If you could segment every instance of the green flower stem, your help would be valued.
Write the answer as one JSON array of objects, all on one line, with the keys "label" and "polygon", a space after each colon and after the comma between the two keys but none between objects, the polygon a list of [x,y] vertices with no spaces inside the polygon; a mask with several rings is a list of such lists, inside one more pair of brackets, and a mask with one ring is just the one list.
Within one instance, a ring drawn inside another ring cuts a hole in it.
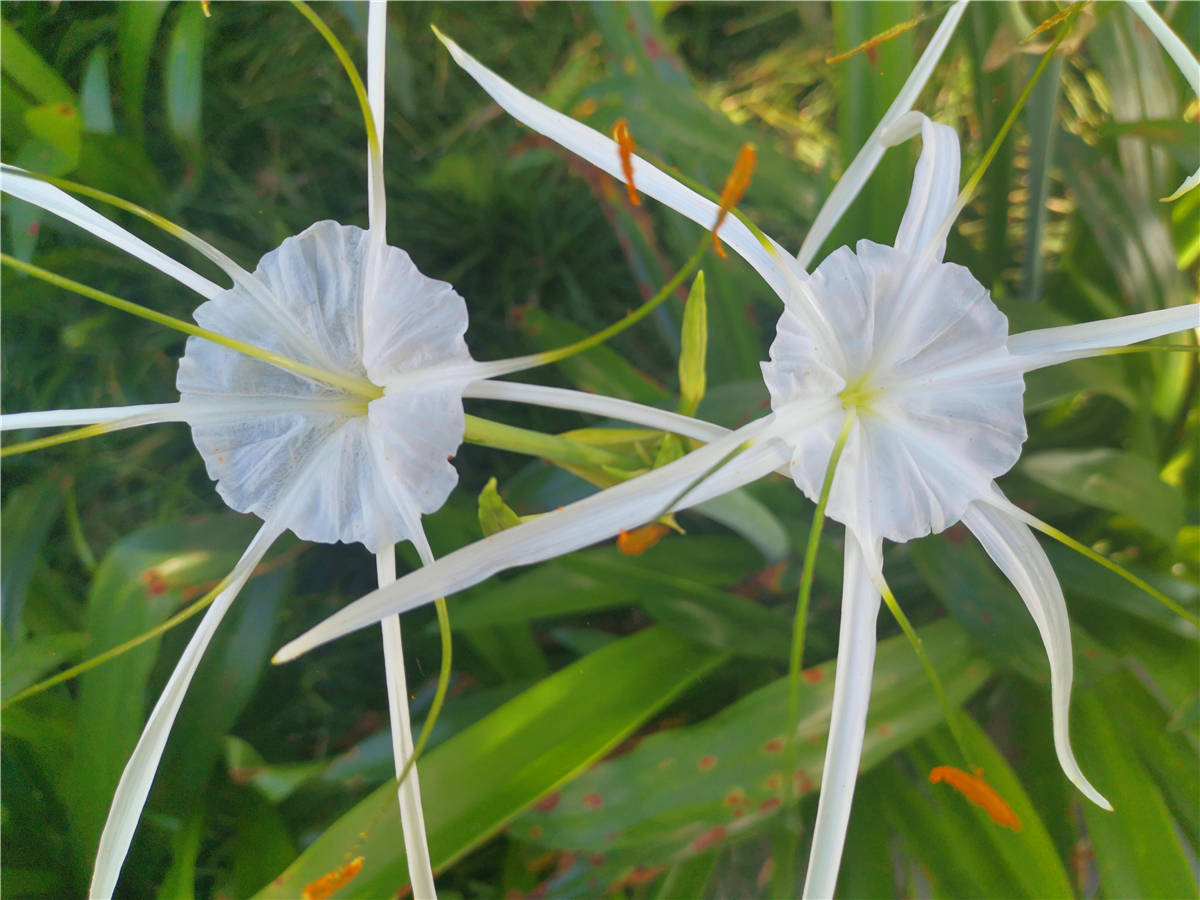
[{"label": "green flower stem", "polygon": [[788,677],[789,683],[786,741],[787,764],[784,781],[784,810],[790,826],[776,848],[777,862],[772,887],[773,895],[792,896],[794,888],[796,837],[787,831],[798,832],[795,809],[792,804],[796,798],[793,774],[797,766],[795,735],[798,726],[802,667],[808,615],[817,556],[827,507],[837,467],[856,417],[852,408],[847,412],[832,450],[813,518],[803,559],[793,631]]},{"label": "green flower stem", "polygon": [[326,41],[341,64],[350,80],[364,119],[369,152],[381,169],[381,149],[369,103],[366,89],[358,72],[345,47],[324,22],[304,0],[291,0],[294,7],[307,19]]},{"label": "green flower stem", "polygon": [[1028,525],[1061,543],[1112,572],[1155,599],[1173,613],[1194,625],[1200,626],[1200,617],[1190,612],[1168,596],[1119,564],[1089,547],[1055,527],[1025,512],[1023,518]]},{"label": "green flower stem", "polygon": [[23,262],[8,254],[0,253],[0,263],[64,289],[112,307],[187,334],[202,338],[294,373],[338,388],[356,396],[371,400],[382,396],[382,390],[365,380],[327,371],[245,342],[216,333],[175,317],[167,315],[61,276],[35,265]]},{"label": "green flower stem", "polygon": [[437,686],[434,697],[411,756],[397,778],[397,785],[402,784],[426,745],[443,706],[450,682],[452,662],[452,638],[447,606],[444,597],[435,601],[435,607],[441,640],[441,661]]},{"label": "green flower stem", "polygon": [[955,742],[967,766],[967,771],[974,771],[977,767],[974,761],[959,720],[960,712],[950,702],[940,678],[924,649],[922,640],[899,605],[881,573],[878,578],[881,596],[905,635],[922,665],[934,689]]},{"label": "green flower stem", "polygon": [[64,431],[48,436],[14,444],[7,444],[0,448],[0,459],[97,436],[121,429],[113,427],[115,423],[102,423]]},{"label": "green flower stem", "polygon": [[5,709],[61,683],[68,681],[159,636],[191,618],[209,606],[230,581],[229,575],[206,594],[174,615],[148,630],[122,643],[27,688],[5,701],[0,709]]}]

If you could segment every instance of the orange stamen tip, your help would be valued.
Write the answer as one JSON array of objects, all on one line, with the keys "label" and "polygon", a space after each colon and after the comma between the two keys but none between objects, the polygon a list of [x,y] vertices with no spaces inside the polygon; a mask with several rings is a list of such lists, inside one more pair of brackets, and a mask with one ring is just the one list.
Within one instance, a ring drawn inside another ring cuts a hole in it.
[{"label": "orange stamen tip", "polygon": [[739,203],[751,181],[756,163],[757,153],[755,145],[747,142],[741,147],[736,161],[724,184],[720,197],[718,217],[712,229],[715,250],[722,259],[726,257],[725,251],[717,238],[717,234],[729,211]]},{"label": "orange stamen tip", "polygon": [[364,865],[364,858],[359,856],[347,864],[322,876],[305,887],[301,893],[302,900],[327,900],[337,891],[358,875]]},{"label": "orange stamen tip", "polygon": [[982,769],[977,769],[975,775],[950,766],[937,766],[930,771],[929,778],[930,782],[935,784],[943,781],[961,793],[969,802],[982,808],[996,824],[1019,832],[1022,827],[1020,820],[1004,799],[984,779]]},{"label": "orange stamen tip", "polygon": [[651,523],[629,531],[622,530],[617,537],[617,549],[624,555],[639,556],[657,544],[671,529],[666,525],[659,523]]},{"label": "orange stamen tip", "polygon": [[617,143],[619,157],[626,184],[628,198],[632,205],[639,206],[640,200],[634,184],[633,165],[632,159],[634,148],[634,143],[626,118],[620,118],[613,124],[612,131],[613,140]]}]

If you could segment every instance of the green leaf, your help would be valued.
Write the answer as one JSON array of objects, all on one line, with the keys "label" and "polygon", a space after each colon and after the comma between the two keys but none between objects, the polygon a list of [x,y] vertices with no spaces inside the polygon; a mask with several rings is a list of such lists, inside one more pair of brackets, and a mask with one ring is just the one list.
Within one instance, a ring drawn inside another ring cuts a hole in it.
[{"label": "green leaf", "polygon": [[90,635],[80,632],[61,632],[31,637],[16,643],[6,642],[3,652],[0,682],[2,689],[2,699],[6,700],[60,667],[64,663],[75,659],[91,640]]},{"label": "green leaf", "polygon": [[[116,543],[102,559],[89,593],[85,629],[93,636],[92,651],[98,653],[127,641],[159,623],[230,570],[252,535],[253,523],[243,517],[228,515],[205,520],[149,526]],[[90,870],[94,850],[111,803],[113,790],[145,722],[147,684],[161,638],[145,643],[83,674],[78,680],[78,716],[76,752],[67,782],[71,798],[70,810],[82,871]]]},{"label": "green leaf", "polygon": [[221,754],[223,737],[232,727],[257,686],[271,655],[276,617],[290,574],[290,567],[263,574],[248,583],[210,644],[188,690],[163,756],[151,804],[178,814],[185,813],[205,786]]},{"label": "green leaf", "polygon": [[521,519],[503,500],[498,492],[496,477],[491,477],[478,496],[478,515],[480,527],[485,537],[520,524]]},{"label": "green leaf", "polygon": [[[653,405],[660,405],[670,399],[667,391],[648,376],[634,367],[615,351],[607,346],[600,346],[557,363],[570,379],[580,389]],[[589,335],[582,329],[534,307],[524,310],[521,321],[525,332],[541,350],[554,349],[582,339]]]},{"label": "green leaf", "polygon": [[129,134],[139,146],[144,142],[144,101],[151,56],[161,20],[167,8],[166,0],[145,0],[145,2],[122,4],[118,7],[118,56],[123,98],[123,110],[129,124]]},{"label": "green leaf", "polygon": [[[701,648],[660,628],[652,628],[621,640],[568,665],[426,755],[419,767],[430,851],[435,868],[441,870],[484,841],[535,800],[578,775],[679,694],[728,658],[723,654]],[[341,893],[347,897],[391,896],[407,881],[394,783],[387,783],[330,826],[288,869],[262,889],[258,897],[293,898],[308,883],[344,864],[346,852],[353,847],[366,859],[362,872]]]},{"label": "green leaf", "polygon": [[[595,877],[603,887],[619,880],[635,867],[672,863],[705,852],[734,836],[740,838],[769,823],[780,809],[785,765],[784,720],[790,683],[784,677],[747,695],[700,724],[652,734],[628,753],[603,763],[558,793],[544,799],[512,824],[510,834],[543,846],[586,854],[603,853],[606,861],[593,867],[582,862],[547,884],[550,896],[569,896],[576,882]],[[903,636],[879,643],[862,765],[865,771],[941,722],[941,708],[919,663]],[[790,773],[801,796],[818,789],[832,704],[834,660],[806,671],[797,742],[798,770]],[[989,667],[973,656],[966,634],[948,618],[920,630],[928,654],[946,684],[952,703],[960,703],[985,681]]]},{"label": "green leaf", "polygon": [[1081,502],[1128,516],[1148,531],[1171,544],[1184,523],[1183,499],[1178,491],[1161,480],[1154,466],[1142,456],[1129,452],[1099,448],[1090,450],[1063,450],[1045,451],[1025,457],[1021,467],[1024,473],[1037,482]]},{"label": "green leaf", "polygon": [[495,581],[483,587],[473,589],[457,599],[451,622],[455,630],[475,628],[479,626],[569,615],[636,603],[642,592],[614,576],[631,570],[655,572],[685,571],[694,583],[709,586],[723,585],[752,573],[761,562],[754,550],[740,540],[699,535],[665,539],[636,558],[624,556],[612,546],[595,547],[546,563],[505,581]]},{"label": "green leaf", "polygon": [[1148,776],[1124,732],[1118,730],[1103,702],[1095,694],[1085,693],[1076,698],[1074,733],[1087,739],[1076,739],[1076,749],[1081,767],[1115,809],[1111,813],[1084,801],[1081,805],[1100,877],[1101,892],[1108,897],[1195,898],[1195,879],[1187,851],[1180,841],[1180,830],[1158,787]]},{"label": "green leaf", "polygon": [[199,3],[185,3],[182,7],[171,31],[164,68],[165,107],[168,130],[172,137],[187,149],[190,157],[202,151],[202,127],[201,123],[203,82],[202,66],[204,53],[206,23]]},{"label": "green leaf", "polygon": [[4,632],[10,638],[19,637],[21,617],[31,576],[40,557],[47,537],[62,508],[63,494],[60,479],[53,476],[46,476],[12,492],[4,505],[0,520],[0,530],[5,538],[0,543],[0,600]]},{"label": "green leaf", "polygon": [[84,71],[80,91],[80,108],[84,129],[88,131],[110,134],[116,130],[112,109],[108,64],[108,48],[102,45],[96,47],[89,55]]},{"label": "green leaf", "polygon": [[3,72],[37,101],[44,104],[58,103],[75,104],[74,93],[56,71],[44,61],[41,57],[7,21],[0,20],[0,68]]},{"label": "green leaf", "polygon": [[55,164],[42,171],[55,174],[64,174],[76,168],[80,162],[82,124],[77,108],[69,102],[57,102],[29,108],[25,114],[25,123],[30,133],[40,140],[54,152]]},{"label": "green leaf", "polygon": [[699,271],[692,285],[685,305],[681,334],[681,350],[679,363],[680,395],[679,413],[690,416],[694,414],[704,396],[706,387],[707,319],[704,272]]},{"label": "green leaf", "polygon": [[[982,767],[984,779],[1007,803],[1022,824],[1019,831],[1010,830],[993,822],[984,810],[972,804],[946,784],[929,785],[927,791],[942,816],[953,808],[953,818],[959,822],[957,843],[969,841],[980,847],[989,847],[991,856],[1006,869],[1007,880],[1019,888],[1018,896],[1069,897],[1072,893],[1071,883],[1049,834],[1030,798],[1011,767],[989,737],[970,716],[961,716],[962,732],[974,764]],[[951,765],[962,768],[965,764],[948,729],[938,729],[910,752],[919,775],[926,776],[936,765]]]}]

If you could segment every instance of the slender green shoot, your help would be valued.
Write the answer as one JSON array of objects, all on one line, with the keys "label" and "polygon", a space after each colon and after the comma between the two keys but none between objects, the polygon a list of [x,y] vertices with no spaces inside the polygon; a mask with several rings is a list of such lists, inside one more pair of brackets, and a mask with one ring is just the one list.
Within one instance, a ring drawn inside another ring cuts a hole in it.
[{"label": "slender green shoot", "polygon": [[0,459],[35,451],[50,447],[86,439],[115,431],[114,424],[110,422],[80,427],[60,432],[52,435],[0,447]]},{"label": "slender green shoot", "polygon": [[5,701],[0,709],[5,709],[61,683],[68,681],[161,635],[198,614],[210,605],[231,580],[230,576],[226,576],[210,591],[174,615],[148,630],[122,643],[27,688]]},{"label": "slender green shoot", "polygon": [[885,603],[907,638],[932,684],[947,723],[954,739],[967,765],[967,771],[975,771],[978,767],[974,761],[959,720],[960,712],[949,700],[941,679],[925,651],[922,640],[901,608],[882,574],[879,573],[877,586]]},{"label": "slender green shoot", "polygon": [[333,386],[369,401],[384,395],[380,388],[366,380],[324,370],[249,343],[217,333],[172,316],[167,315],[61,276],[35,265],[23,262],[8,254],[0,253],[0,263],[69,291],[186,334],[202,338],[304,377]]},{"label": "slender green shoot", "polygon": [[1057,528],[1021,510],[1021,518],[1031,527],[1056,540],[1115,574],[1152,597],[1173,613],[1200,628],[1200,617],[1184,608],[1177,602],[1158,589],[1119,564],[1084,544]]},{"label": "slender green shoot", "polygon": [[1016,100],[1014,105],[976,168],[968,179],[960,193],[953,209],[948,217],[953,222],[974,193],[997,154],[1006,137],[1011,130],[1033,90],[1061,43],[1070,32],[1078,12],[1078,8],[1072,8],[1063,26],[1048,49],[1043,55],[1038,65]]},{"label": "slender green shoot", "polygon": [[346,48],[308,4],[302,0],[291,0],[294,7],[307,19],[326,41],[341,64],[350,80],[363,116],[369,152],[378,163],[381,155],[381,147],[371,111],[365,86]]},{"label": "slender green shoot", "polygon": [[452,638],[447,606],[444,597],[435,601],[435,606],[441,639],[441,660],[437,686],[434,697],[411,756],[397,777],[397,786],[402,784],[424,749],[441,712],[450,683],[452,663]]}]

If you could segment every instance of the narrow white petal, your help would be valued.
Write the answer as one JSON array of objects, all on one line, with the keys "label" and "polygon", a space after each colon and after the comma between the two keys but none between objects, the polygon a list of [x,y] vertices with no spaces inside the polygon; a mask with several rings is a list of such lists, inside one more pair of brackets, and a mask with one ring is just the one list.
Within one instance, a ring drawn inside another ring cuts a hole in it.
[{"label": "narrow white petal", "polygon": [[861,547],[858,537],[847,529],[845,545],[842,608],[832,712],[819,799],[803,896],[807,898],[832,898],[835,889],[860,762],[871,690],[876,647],[876,624],[881,597],[872,580],[880,571],[880,542],[872,539],[868,548]]},{"label": "narrow white petal", "polygon": [[81,426],[112,423],[114,430],[164,422],[186,421],[186,413],[182,404],[176,403],[136,405],[122,407],[79,409],[65,409],[0,415],[0,431],[34,428]]},{"label": "narrow white petal", "polygon": [[383,164],[384,130],[386,25],[386,0],[371,0],[368,16],[367,51],[367,88],[368,100],[378,143],[378,153],[368,149],[368,187],[369,225],[372,232],[377,232],[382,236],[386,231],[386,203]]},{"label": "narrow white petal", "polygon": [[1070,630],[1066,606],[1060,585],[1044,552],[1031,531],[1019,518],[1006,511],[1008,501],[996,490],[994,499],[973,502],[962,519],[1021,596],[1035,621],[1046,649],[1050,666],[1053,734],[1056,752],[1064,773],[1089,799],[1103,808],[1111,810],[1111,805],[1088,781],[1079,768],[1070,745],[1069,712],[1073,665]]},{"label": "narrow white petal", "polygon": [[[591,128],[554,110],[522,92],[480,63],[449,38],[435,29],[437,35],[459,65],[470,74],[497,103],[518,120],[618,179],[625,180],[615,142]],[[638,191],[656,199],[706,228],[714,226],[718,215],[718,206],[636,155],[632,159],[635,186]],[[781,297],[786,296],[786,286],[772,255],[782,250],[765,248],[748,228],[734,216],[728,216],[718,233],[720,238],[750,263]]]},{"label": "narrow white petal", "polygon": [[512,401],[569,410],[616,419],[654,429],[659,429],[706,442],[715,441],[728,434],[728,430],[701,420],[633,402],[585,392],[516,382],[478,381],[467,386],[463,394],[464,398]]},{"label": "narrow white petal", "polygon": [[109,814],[100,839],[89,897],[108,898],[112,896],[127,852],[159,764],[165,745],[187,689],[206,649],[223,617],[256,566],[280,532],[277,528],[264,525],[253,540],[232,572],[229,584],[215,599],[191,638],[157,702],[120,779]]},{"label": "narrow white petal", "polygon": [[[408,610],[482,582],[497,572],[554,558],[617,535],[622,530],[634,528],[671,510],[686,509],[757,479],[786,461],[790,453],[774,434],[786,424],[771,416],[754,422],[666,466],[482,540],[461,549],[400,579],[397,583],[359,599],[282,648],[275,656],[275,662],[286,662],[322,644],[376,622],[386,616]],[[789,421],[786,427],[796,427],[799,421]],[[750,445],[731,457],[744,444]]]},{"label": "narrow white petal", "polygon": [[[413,754],[414,746],[408,703],[408,692],[404,663],[400,617],[396,615],[384,619],[381,624],[395,772],[398,777]],[[417,768],[415,764],[397,790],[407,861],[414,900],[431,900],[436,897],[432,865],[429,856]],[[396,581],[395,548],[390,547],[376,555],[378,583],[381,588]],[[422,553],[423,562],[430,562],[433,558],[425,559]]]},{"label": "narrow white petal", "polygon": [[[1132,12],[1140,18],[1174,62],[1194,92],[1200,97],[1200,62],[1183,41],[1158,14],[1147,0],[1128,0],[1128,4]],[[1200,170],[1196,171],[1172,194],[1164,199],[1168,201],[1175,200],[1200,183]]]},{"label": "narrow white petal", "polygon": [[41,180],[24,175],[9,166],[0,173],[0,190],[48,211],[78,226],[165,273],[210,300],[224,289],[153,247],[61,190]]},{"label": "narrow white petal", "polygon": [[882,157],[885,149],[882,136],[897,120],[911,109],[949,42],[966,6],[966,0],[959,0],[948,12],[889,109],[837,183],[817,215],[797,255],[800,265],[807,269],[827,237],[861,190]]},{"label": "narrow white petal", "polygon": [[955,205],[959,189],[960,165],[960,150],[957,135],[953,129],[945,125],[935,123],[922,113],[908,112],[883,135],[884,143],[895,144],[919,132],[922,138],[922,151],[916,168],[907,206],[897,233],[895,248],[920,261],[929,254],[932,242],[932,259],[941,262],[945,253],[946,231],[943,226]]},{"label": "narrow white petal", "polygon": [[1181,331],[1200,327],[1200,305],[1192,303],[1160,310],[1079,324],[1037,330],[1014,335],[1009,338],[1008,348],[1025,371],[1098,354],[1109,348],[1120,347]]}]

